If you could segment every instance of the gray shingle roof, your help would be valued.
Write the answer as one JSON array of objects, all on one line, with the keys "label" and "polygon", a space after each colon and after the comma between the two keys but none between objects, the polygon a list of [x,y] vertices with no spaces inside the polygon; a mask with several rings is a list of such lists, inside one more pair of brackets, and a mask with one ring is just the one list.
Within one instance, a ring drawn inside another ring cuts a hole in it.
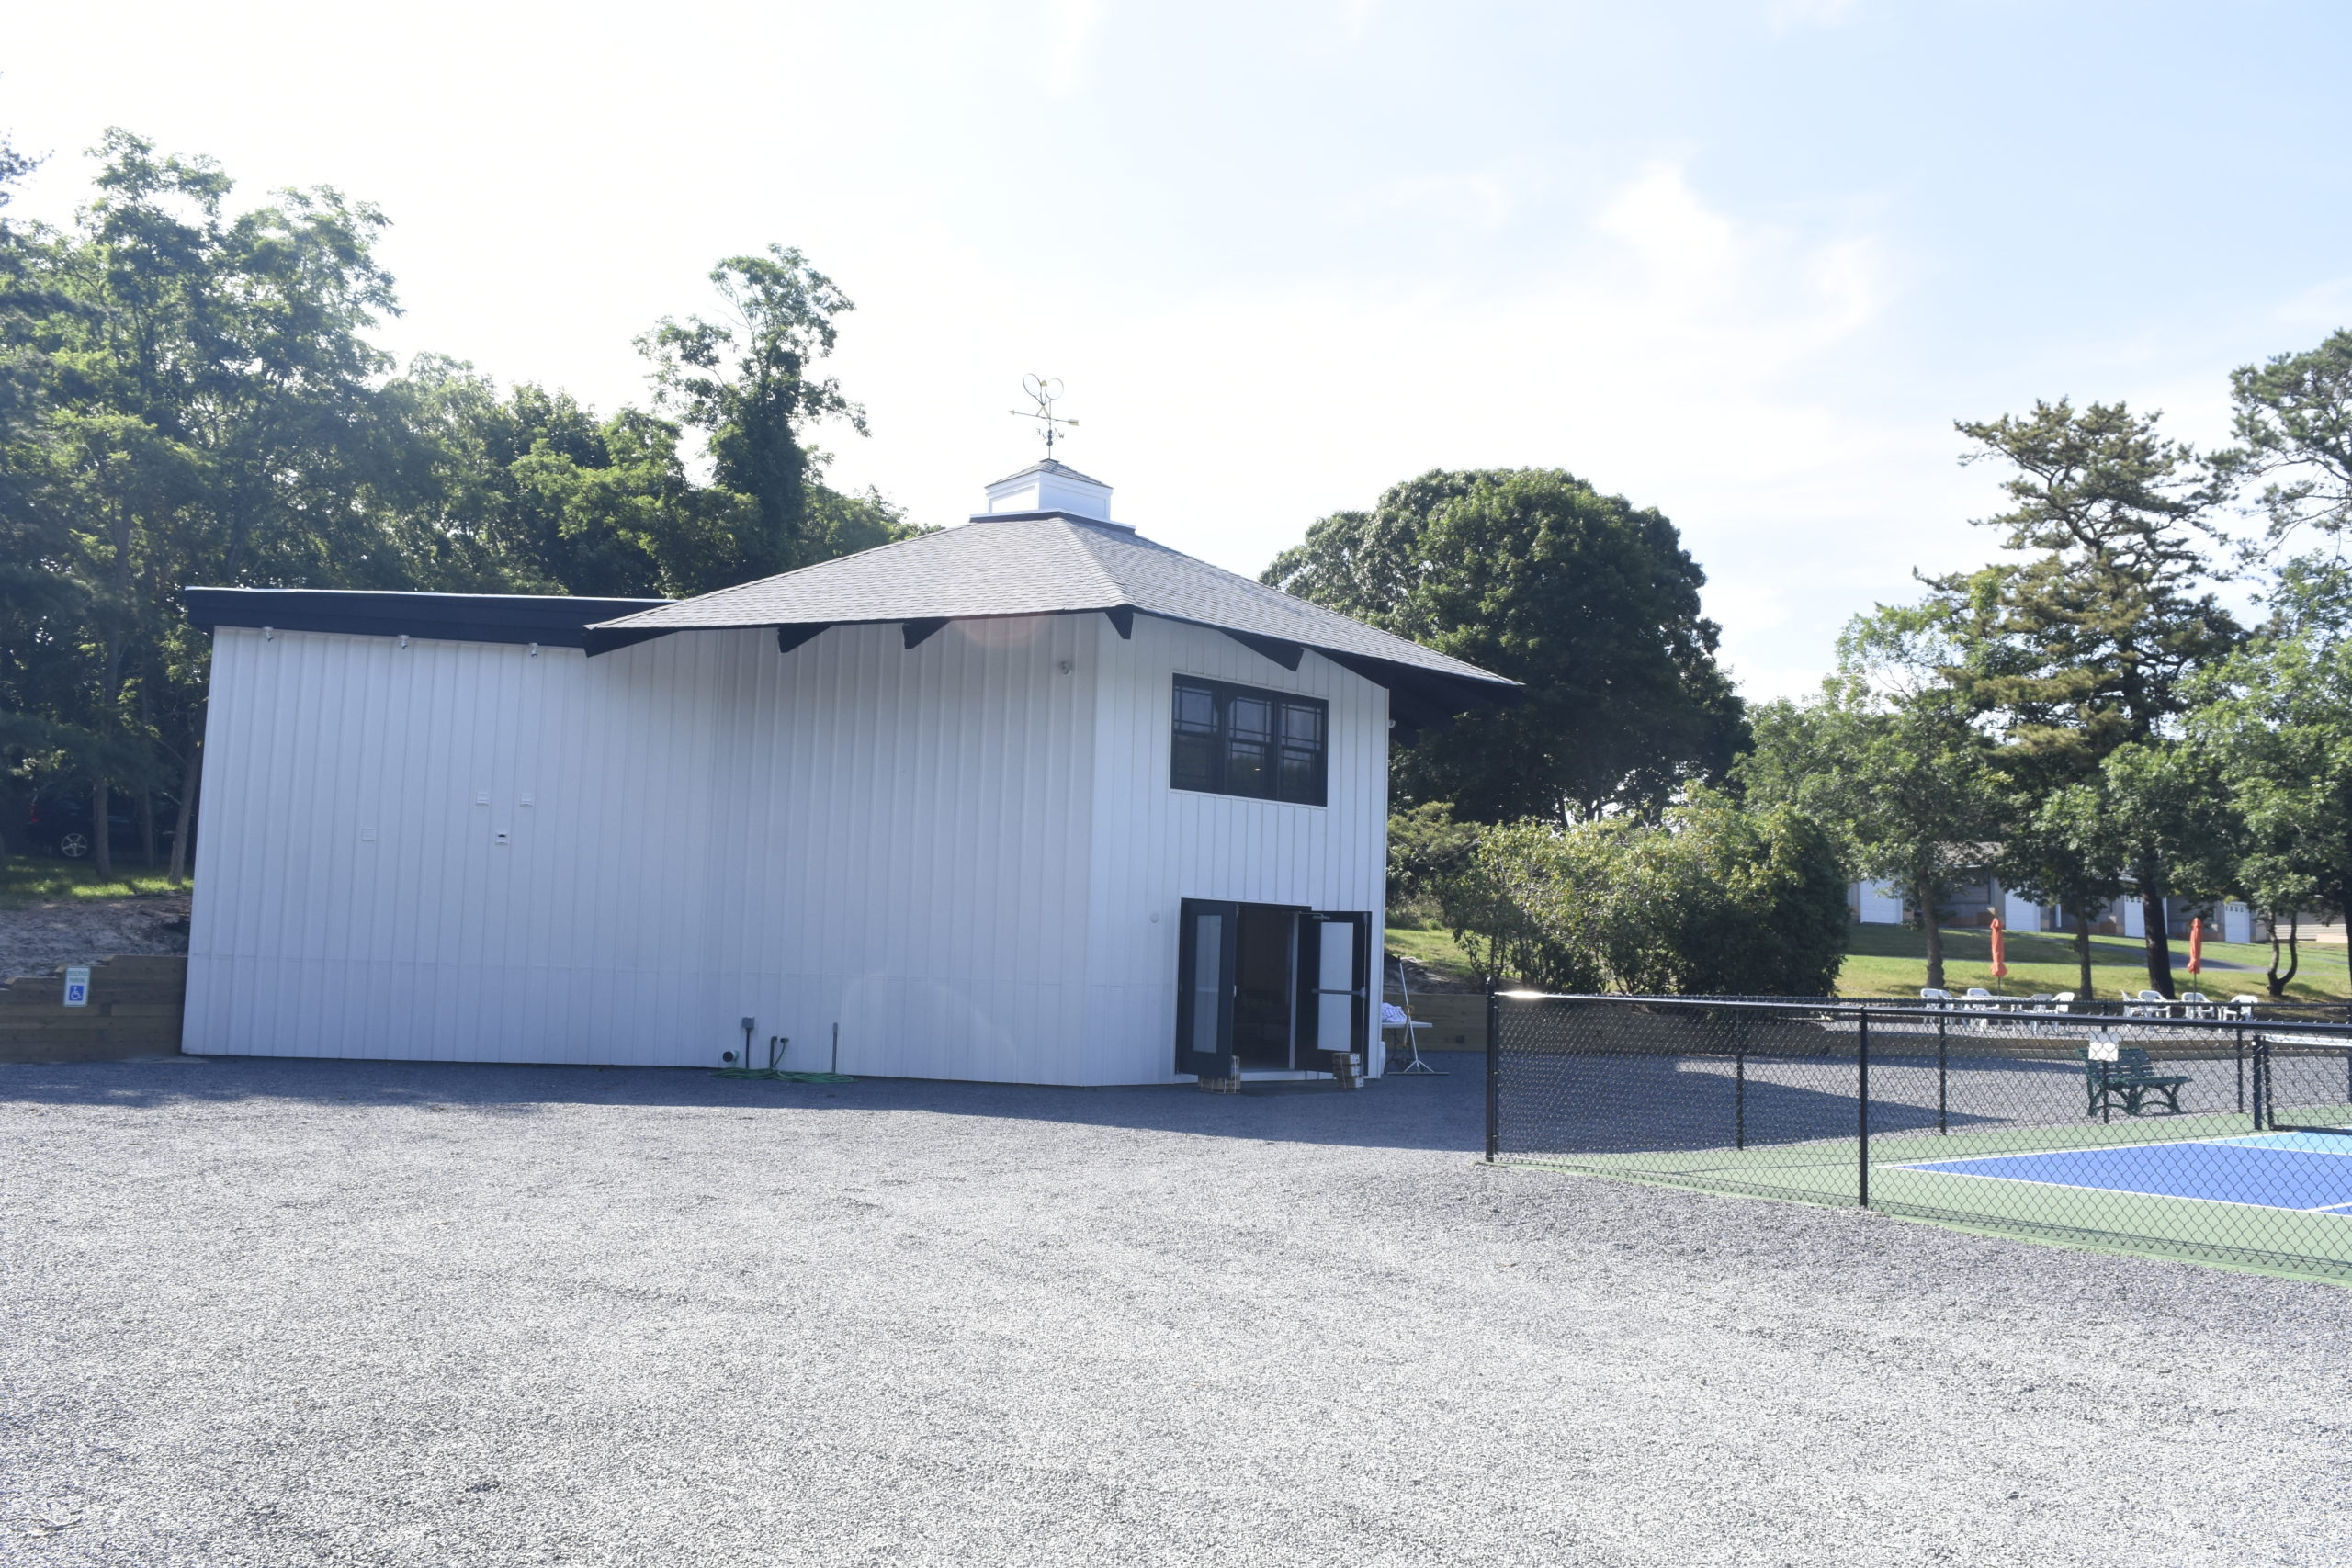
[{"label": "gray shingle roof", "polygon": [[1397,692],[1411,691],[1428,718],[1515,694],[1516,682],[1138,536],[1126,526],[1046,514],[983,520],[597,624],[590,630],[590,651],[684,630],[963,619],[1125,609],[1314,649]]},{"label": "gray shingle roof", "polygon": [[1064,476],[1072,479],[1110,489],[1106,483],[1081,473],[1058,460],[1049,457],[1035,463],[1001,479],[991,481],[991,487],[1040,473]]}]

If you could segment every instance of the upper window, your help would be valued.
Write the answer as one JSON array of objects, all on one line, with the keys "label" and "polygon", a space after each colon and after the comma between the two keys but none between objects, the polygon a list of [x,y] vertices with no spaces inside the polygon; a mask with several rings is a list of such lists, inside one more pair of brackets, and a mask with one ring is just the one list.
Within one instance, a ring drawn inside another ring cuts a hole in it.
[{"label": "upper window", "polygon": [[1176,788],[1319,806],[1325,805],[1328,705],[1321,700],[1179,676],[1174,683],[1171,784]]}]

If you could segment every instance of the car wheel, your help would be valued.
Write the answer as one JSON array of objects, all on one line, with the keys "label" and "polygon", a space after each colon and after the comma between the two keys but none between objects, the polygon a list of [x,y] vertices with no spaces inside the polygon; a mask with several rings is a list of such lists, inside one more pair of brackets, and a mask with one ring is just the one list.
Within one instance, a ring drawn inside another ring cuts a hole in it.
[{"label": "car wheel", "polygon": [[57,840],[57,852],[61,856],[70,859],[79,859],[90,854],[91,841],[88,836],[81,832],[70,830],[60,835]]}]

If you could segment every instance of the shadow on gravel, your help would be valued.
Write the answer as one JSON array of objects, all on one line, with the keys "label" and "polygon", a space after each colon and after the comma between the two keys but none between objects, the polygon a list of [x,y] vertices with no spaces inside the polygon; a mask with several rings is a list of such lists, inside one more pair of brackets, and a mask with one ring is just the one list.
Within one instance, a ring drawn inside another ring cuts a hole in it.
[{"label": "shadow on gravel", "polygon": [[183,1105],[280,1101],[384,1107],[466,1107],[490,1114],[527,1115],[556,1107],[769,1109],[811,1111],[911,1111],[1268,1141],[1475,1153],[1483,1148],[1483,1055],[1424,1053],[1447,1077],[1389,1077],[1352,1093],[1315,1082],[1252,1084],[1238,1095],[1204,1094],[1189,1085],[1087,1089],[874,1078],[842,1085],[812,1085],[720,1078],[703,1069],[508,1066],[214,1057],[46,1066],[0,1066],[0,1104],[71,1105],[161,1111]]}]

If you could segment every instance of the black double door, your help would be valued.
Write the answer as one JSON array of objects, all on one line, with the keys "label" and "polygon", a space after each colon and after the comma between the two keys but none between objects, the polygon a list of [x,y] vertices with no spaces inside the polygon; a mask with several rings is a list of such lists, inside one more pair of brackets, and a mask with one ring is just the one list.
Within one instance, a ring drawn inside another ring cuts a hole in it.
[{"label": "black double door", "polygon": [[1370,917],[1367,913],[1318,911],[1298,907],[1185,899],[1180,919],[1176,1071],[1225,1078],[1239,1071],[1329,1070],[1328,1052],[1365,1049],[1369,1035]]}]

